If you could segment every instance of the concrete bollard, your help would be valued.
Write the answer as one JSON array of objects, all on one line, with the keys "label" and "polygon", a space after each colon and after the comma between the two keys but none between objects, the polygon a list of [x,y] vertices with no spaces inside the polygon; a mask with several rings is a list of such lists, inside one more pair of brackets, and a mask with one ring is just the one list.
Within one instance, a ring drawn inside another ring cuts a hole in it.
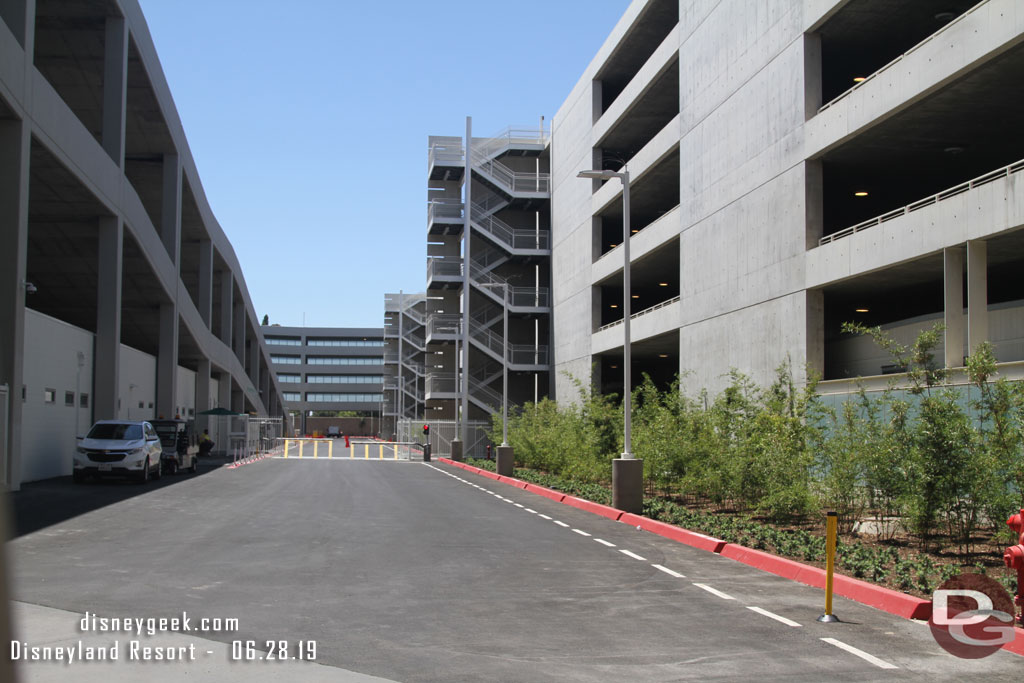
[{"label": "concrete bollard", "polygon": [[639,459],[631,459],[617,458],[612,461],[612,483],[613,507],[626,512],[636,514],[643,514],[643,461]]},{"label": "concrete bollard", "polygon": [[461,462],[463,459],[463,445],[461,440],[456,439],[451,442],[451,450],[450,459],[456,462]]},{"label": "concrete bollard", "polygon": [[499,446],[496,450],[497,454],[496,459],[496,470],[499,475],[513,477],[514,463],[514,449],[510,446]]}]

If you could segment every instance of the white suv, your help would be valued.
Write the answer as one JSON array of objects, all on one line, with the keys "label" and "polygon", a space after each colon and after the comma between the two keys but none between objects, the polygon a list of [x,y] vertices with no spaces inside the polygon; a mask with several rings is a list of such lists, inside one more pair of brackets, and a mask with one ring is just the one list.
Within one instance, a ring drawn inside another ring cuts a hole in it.
[{"label": "white suv", "polygon": [[135,478],[142,482],[147,482],[151,476],[156,479],[160,478],[162,449],[158,434],[149,422],[112,420],[101,420],[94,424],[87,435],[79,441],[73,464],[73,480],[80,483],[88,475],[101,476],[108,475],[127,476]]}]

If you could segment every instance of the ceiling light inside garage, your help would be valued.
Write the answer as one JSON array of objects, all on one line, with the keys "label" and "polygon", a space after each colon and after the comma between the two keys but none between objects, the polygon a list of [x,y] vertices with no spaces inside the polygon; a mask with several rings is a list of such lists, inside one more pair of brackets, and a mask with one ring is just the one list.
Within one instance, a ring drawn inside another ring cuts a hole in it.
[{"label": "ceiling light inside garage", "polygon": [[868,192],[866,191],[857,191],[853,194],[857,197],[864,197],[868,196]]}]

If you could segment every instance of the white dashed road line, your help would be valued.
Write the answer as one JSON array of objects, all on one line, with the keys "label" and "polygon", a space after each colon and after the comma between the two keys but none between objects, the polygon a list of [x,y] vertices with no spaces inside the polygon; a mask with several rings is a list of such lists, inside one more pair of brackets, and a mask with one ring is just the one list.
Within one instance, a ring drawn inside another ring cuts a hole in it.
[{"label": "white dashed road line", "polygon": [[821,640],[861,658],[870,663],[883,669],[897,669],[897,666],[876,657],[859,649],[837,640],[833,638],[821,638]]},{"label": "white dashed road line", "polygon": [[577,528],[573,528],[572,531],[578,534],[586,537],[590,537],[592,535],[590,534]]},{"label": "white dashed road line", "polygon": [[685,578],[684,574],[681,574],[659,564],[652,564],[653,567],[667,574],[676,578]]},{"label": "white dashed road line", "polygon": [[558,520],[553,520],[555,524],[569,529],[570,525],[565,523]]},{"label": "white dashed road line", "polygon": [[514,503],[515,506],[521,508],[525,508],[522,504],[516,503]]},{"label": "white dashed road line", "polygon": [[553,519],[551,517],[544,514],[539,514],[540,517],[545,519],[549,520]]},{"label": "white dashed road line", "polygon": [[624,554],[637,560],[645,561],[647,559],[628,550],[621,549],[618,551]]},{"label": "white dashed road line", "polygon": [[593,540],[599,543],[608,547],[613,547],[611,548],[617,547],[616,544],[607,541],[603,539],[598,538],[594,538]]},{"label": "white dashed road line", "polygon": [[532,514],[537,514],[537,511],[534,510],[529,508],[524,508],[525,510],[526,511]]},{"label": "white dashed road line", "polygon": [[728,600],[733,600],[736,599],[729,595],[711,587],[705,584],[699,583],[692,584],[706,591],[723,599]]},{"label": "white dashed road line", "polygon": [[762,608],[754,606],[747,606],[747,609],[751,610],[762,615],[770,618],[792,627],[802,627],[799,623],[771,612]]}]

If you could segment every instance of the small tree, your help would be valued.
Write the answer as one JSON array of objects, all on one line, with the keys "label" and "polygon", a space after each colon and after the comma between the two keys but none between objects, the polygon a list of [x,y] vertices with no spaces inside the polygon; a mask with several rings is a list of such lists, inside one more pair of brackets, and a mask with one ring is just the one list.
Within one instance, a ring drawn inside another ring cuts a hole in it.
[{"label": "small tree", "polygon": [[261,325],[264,326],[268,326],[269,324],[269,317],[266,313],[263,317]]}]

